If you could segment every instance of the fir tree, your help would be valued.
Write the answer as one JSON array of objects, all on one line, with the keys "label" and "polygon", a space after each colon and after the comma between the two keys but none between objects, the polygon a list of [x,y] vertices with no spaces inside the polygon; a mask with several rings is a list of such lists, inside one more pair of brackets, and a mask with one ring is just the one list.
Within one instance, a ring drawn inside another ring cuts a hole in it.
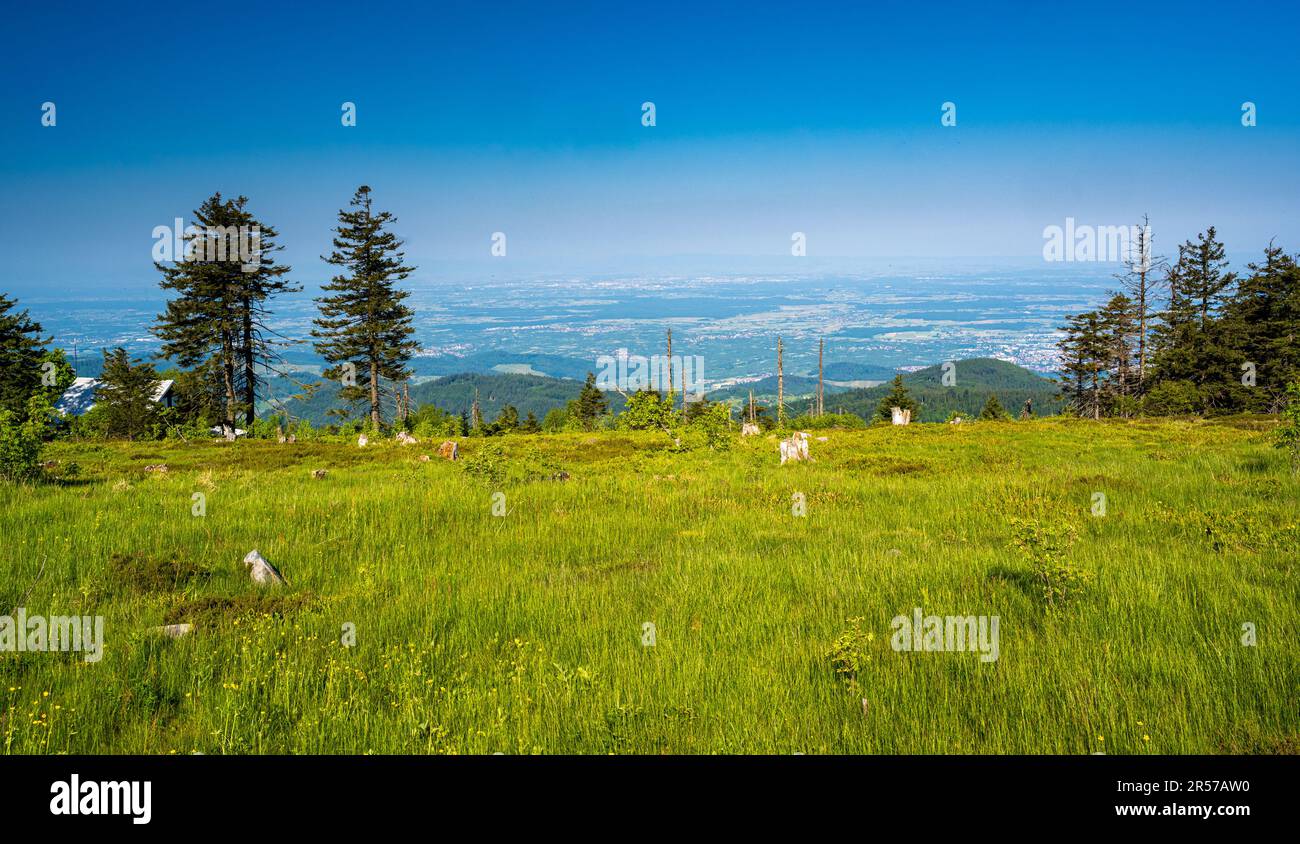
[{"label": "fir tree", "polygon": [[606,413],[608,406],[604,395],[596,386],[594,373],[589,373],[577,399],[570,403],[570,416],[581,425],[584,430],[593,430],[599,418]]},{"label": "fir tree", "polygon": [[1066,317],[1068,324],[1060,329],[1065,333],[1059,344],[1062,354],[1062,375],[1061,396],[1077,415],[1100,419],[1102,406],[1102,372],[1108,350],[1103,334],[1100,317],[1096,311]]},{"label": "fir tree", "polygon": [[159,384],[158,375],[151,365],[130,359],[124,349],[120,347],[111,351],[103,350],[103,366],[95,396],[95,405],[92,411],[106,436],[134,440],[153,436],[160,421],[160,406],[153,400]]},{"label": "fir tree", "polygon": [[1106,379],[1103,390],[1106,404],[1113,411],[1125,416],[1131,415],[1135,408],[1135,396],[1138,386],[1133,344],[1136,336],[1138,319],[1134,302],[1122,294],[1114,294],[1098,315],[1098,327],[1104,350],[1100,368],[1106,372]]},{"label": "fir tree", "polygon": [[45,344],[49,342],[49,338],[43,338],[41,325],[31,320],[28,311],[13,311],[18,302],[0,293],[0,410],[7,410],[19,415],[25,414],[28,400],[42,383],[42,365],[46,360]]},{"label": "fir tree", "polygon": [[257,397],[265,380],[258,369],[272,366],[279,358],[266,321],[268,301],[277,294],[298,290],[283,278],[291,268],[275,263],[273,254],[282,248],[275,244],[276,231],[257,220],[247,209],[245,196],[226,201],[217,192],[194,212],[196,223],[185,234],[185,253],[171,266],[156,261],[155,265],[163,276],[159,286],[176,294],[159,317],[153,332],[162,340],[162,353],[184,367],[212,364],[219,374],[224,400],[221,416],[223,434],[233,439],[237,419],[242,412],[246,428],[252,429]]},{"label": "fir tree", "polygon": [[1266,249],[1263,262],[1247,264],[1251,273],[1241,280],[1235,295],[1225,310],[1224,318],[1234,346],[1241,354],[1242,359],[1256,367],[1256,389],[1244,391],[1244,402],[1249,409],[1266,412],[1278,412],[1284,403],[1288,385],[1300,379],[1300,267],[1294,257],[1270,243]]},{"label": "fir tree", "polygon": [[327,377],[340,378],[350,372],[344,365],[351,362],[366,375],[366,388],[346,383],[339,394],[347,400],[368,399],[370,426],[378,430],[382,425],[380,400],[381,380],[400,381],[411,375],[406,365],[419,345],[411,339],[413,311],[403,303],[410,292],[398,289],[395,282],[406,279],[415,268],[404,266],[400,240],[386,228],[397,219],[389,212],[373,213],[370,187],[359,186],[350,204],[355,210],[340,210],[331,255],[322,260],[347,270],[322,288],[332,295],[316,299],[321,316],[314,321],[318,329],[311,332],[317,340],[313,348],[333,366],[325,372]]},{"label": "fir tree", "polygon": [[911,410],[915,416],[919,406],[904,384],[902,374],[897,374],[891,383],[891,391],[880,400],[877,409],[877,418],[884,420],[892,420],[892,408],[896,407],[902,410]]},{"label": "fir tree", "polygon": [[1010,415],[1003,407],[995,394],[990,394],[983,407],[979,415],[980,420],[993,421],[1002,421],[1010,419]]}]

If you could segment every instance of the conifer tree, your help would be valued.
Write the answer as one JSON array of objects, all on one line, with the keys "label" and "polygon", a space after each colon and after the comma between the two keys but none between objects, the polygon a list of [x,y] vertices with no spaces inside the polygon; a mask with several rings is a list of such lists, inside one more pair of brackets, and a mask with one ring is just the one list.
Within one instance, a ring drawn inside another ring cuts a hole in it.
[{"label": "conifer tree", "polygon": [[1137,380],[1133,344],[1137,330],[1137,316],[1134,302],[1123,294],[1114,294],[1098,315],[1098,327],[1105,350],[1101,362],[1101,368],[1106,374],[1104,390],[1107,407],[1124,415],[1130,415],[1134,408],[1133,397],[1137,390]]},{"label": "conifer tree", "polygon": [[13,311],[18,302],[0,293],[0,410],[7,410],[20,415],[24,413],[29,398],[42,383],[42,364],[46,358],[45,344],[49,342],[49,338],[42,338],[42,325],[30,319],[28,310]]},{"label": "conifer tree", "polygon": [[1010,415],[1003,407],[995,394],[991,393],[985,403],[980,413],[979,419],[989,421],[1002,421],[1010,419]]},{"label": "conifer tree", "polygon": [[1243,360],[1256,367],[1256,389],[1244,392],[1245,403],[1249,409],[1266,412],[1278,412],[1284,403],[1288,385],[1300,380],[1300,266],[1295,258],[1270,242],[1262,262],[1248,264],[1249,274],[1240,281],[1235,295],[1225,310],[1224,318],[1234,346],[1240,353]]},{"label": "conifer tree", "polygon": [[1059,343],[1062,353],[1062,375],[1061,396],[1077,415],[1100,419],[1102,403],[1102,384],[1103,362],[1107,354],[1107,345],[1104,339],[1100,318],[1096,311],[1066,317],[1068,324],[1060,329],[1066,333]]},{"label": "conifer tree", "polygon": [[877,409],[877,418],[884,420],[892,420],[892,407],[897,407],[901,410],[911,410],[915,416],[919,406],[904,384],[902,374],[897,374],[891,383],[891,391],[880,400]]},{"label": "conifer tree", "polygon": [[260,222],[248,210],[245,196],[226,201],[218,191],[194,212],[195,223],[185,234],[185,252],[174,264],[154,263],[163,276],[159,286],[176,294],[157,321],[153,332],[162,340],[162,353],[186,368],[210,363],[219,374],[224,398],[220,424],[227,439],[234,438],[236,420],[242,412],[246,428],[250,429],[256,417],[255,403],[265,380],[258,367],[270,367],[279,359],[267,322],[267,302],[277,294],[298,290],[284,278],[291,267],[274,263],[274,253],[283,248],[275,244],[276,230]]},{"label": "conifer tree", "polygon": [[598,420],[609,408],[603,393],[596,386],[594,373],[589,373],[577,399],[570,402],[570,416],[586,430],[593,430]]},{"label": "conifer tree", "polygon": [[131,360],[123,348],[119,347],[111,351],[103,350],[103,366],[95,396],[95,405],[91,412],[102,423],[104,435],[134,440],[153,436],[160,419],[160,406],[153,400],[159,383],[158,374],[150,364]]},{"label": "conifer tree", "polygon": [[403,303],[410,293],[395,286],[398,281],[406,279],[415,268],[404,265],[402,243],[387,227],[397,220],[390,212],[373,212],[370,187],[359,186],[350,204],[354,210],[340,210],[333,240],[334,251],[322,260],[345,270],[321,288],[331,295],[316,299],[321,316],[314,321],[314,348],[332,366],[324,372],[328,378],[343,378],[349,371],[344,365],[351,363],[366,376],[366,387],[345,383],[339,394],[348,401],[363,398],[369,403],[369,425],[376,430],[382,426],[381,403],[381,380],[400,381],[411,375],[406,365],[419,346],[413,339],[412,310]]}]

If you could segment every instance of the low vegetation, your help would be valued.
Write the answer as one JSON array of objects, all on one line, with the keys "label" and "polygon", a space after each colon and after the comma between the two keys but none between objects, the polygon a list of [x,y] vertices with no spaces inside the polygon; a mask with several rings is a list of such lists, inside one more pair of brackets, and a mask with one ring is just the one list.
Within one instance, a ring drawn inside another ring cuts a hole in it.
[{"label": "low vegetation", "polygon": [[[434,444],[260,441],[57,442],[47,445],[45,481],[0,484],[0,531],[7,538],[0,611],[105,616],[103,660],[91,664],[73,653],[0,652],[0,746],[8,753],[1177,753],[1286,752],[1300,745],[1293,681],[1300,673],[1297,482],[1267,416],[1212,420],[1016,421],[832,430],[812,442],[813,462],[777,467],[776,436],[729,437],[729,448],[679,448],[664,430],[579,432],[464,440],[463,461],[419,460]],[[891,646],[891,618],[924,613],[1000,617],[999,658],[986,662],[973,653],[896,652]],[[290,587],[256,587],[239,561],[256,547],[288,577]],[[194,624],[194,631],[174,639],[155,630],[162,624]]]}]

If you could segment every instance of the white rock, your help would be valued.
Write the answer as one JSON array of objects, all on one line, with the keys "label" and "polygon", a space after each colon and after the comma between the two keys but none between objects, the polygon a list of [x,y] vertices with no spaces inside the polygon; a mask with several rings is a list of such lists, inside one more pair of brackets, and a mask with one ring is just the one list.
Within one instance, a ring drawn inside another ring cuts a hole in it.
[{"label": "white rock", "polygon": [[258,550],[254,549],[244,559],[245,566],[250,568],[250,576],[252,580],[260,585],[275,584],[286,584],[287,582],[277,569],[264,558],[260,554]]}]

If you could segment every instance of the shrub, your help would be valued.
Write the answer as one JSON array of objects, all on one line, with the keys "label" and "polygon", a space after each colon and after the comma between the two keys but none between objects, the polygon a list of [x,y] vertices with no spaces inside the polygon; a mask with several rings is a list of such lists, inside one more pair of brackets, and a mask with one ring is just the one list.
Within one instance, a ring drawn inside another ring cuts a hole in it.
[{"label": "shrub", "polygon": [[688,431],[696,436],[704,447],[717,451],[730,450],[732,443],[732,424],[729,405],[722,403],[713,403],[697,414],[688,426]]},{"label": "shrub", "polygon": [[1143,409],[1146,414],[1160,416],[1192,414],[1197,411],[1201,404],[1200,395],[1195,384],[1189,381],[1165,381],[1157,384],[1149,390],[1143,401]]},{"label": "shrub", "polygon": [[625,408],[617,418],[617,427],[628,430],[658,430],[670,427],[673,419],[673,408],[657,391],[641,390],[628,397]]},{"label": "shrub", "polygon": [[1051,607],[1063,606],[1079,597],[1093,580],[1091,574],[1067,560],[1067,553],[1078,537],[1073,526],[1061,523],[1044,523],[1036,519],[1013,519],[1009,521],[1013,529],[1013,544],[1029,564],[1035,579],[1040,588],[1043,601]]},{"label": "shrub", "polygon": [[869,646],[874,637],[863,629],[864,617],[854,617],[847,620],[849,627],[838,636],[825,655],[830,662],[837,676],[848,683],[850,689],[856,692],[859,688],[858,677],[870,660]]},{"label": "shrub", "polygon": [[488,442],[476,450],[462,462],[462,470],[469,476],[486,482],[491,485],[500,485],[506,478],[506,460],[503,448],[498,442]]},{"label": "shrub", "polygon": [[10,410],[0,410],[0,478],[9,481],[25,481],[41,477],[40,454],[48,431],[51,410],[48,396],[39,390],[28,399],[26,418]]}]

